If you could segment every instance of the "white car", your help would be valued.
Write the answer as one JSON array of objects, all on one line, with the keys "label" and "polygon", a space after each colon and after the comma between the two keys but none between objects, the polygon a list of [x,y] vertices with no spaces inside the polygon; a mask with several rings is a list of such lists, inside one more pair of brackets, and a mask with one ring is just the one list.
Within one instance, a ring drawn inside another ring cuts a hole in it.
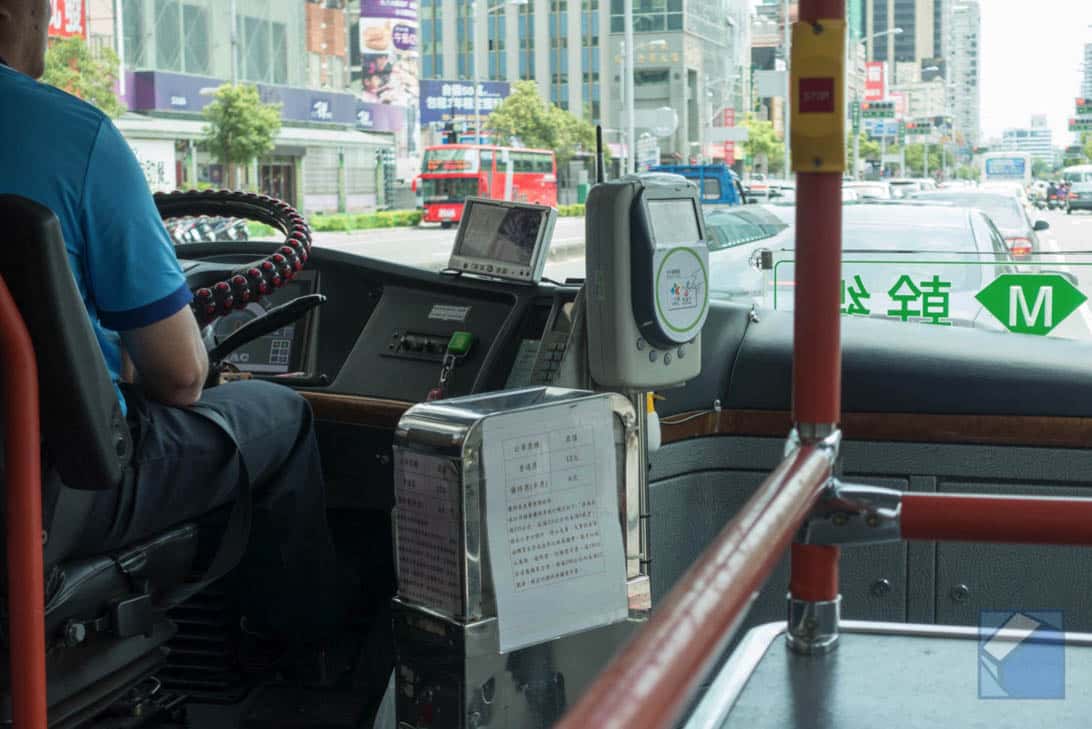
[{"label": "white car", "polygon": [[894,198],[890,185],[886,182],[880,181],[855,181],[851,182],[843,182],[843,191],[851,191],[855,192],[858,198],[864,200],[889,200]]}]

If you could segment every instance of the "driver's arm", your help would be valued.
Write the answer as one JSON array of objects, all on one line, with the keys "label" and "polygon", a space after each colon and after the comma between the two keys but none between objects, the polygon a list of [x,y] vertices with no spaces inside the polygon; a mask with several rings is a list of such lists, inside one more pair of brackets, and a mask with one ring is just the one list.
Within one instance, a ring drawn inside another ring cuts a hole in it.
[{"label": "driver's arm", "polygon": [[167,318],[150,325],[121,333],[123,348],[132,362],[147,395],[153,399],[168,405],[183,407],[193,404],[200,396],[208,374],[208,359],[195,318],[187,306]]},{"label": "driver's arm", "polygon": [[[167,405],[186,406],[198,400],[209,366],[197,324],[189,306],[192,298],[169,237],[156,208],[142,170],[127,143],[111,122],[103,121],[96,138],[88,166],[84,195],[79,213],[87,246],[85,260],[87,284],[103,326],[120,334],[121,343],[129,355],[148,396]],[[116,374],[120,373],[121,362],[111,363]]]}]

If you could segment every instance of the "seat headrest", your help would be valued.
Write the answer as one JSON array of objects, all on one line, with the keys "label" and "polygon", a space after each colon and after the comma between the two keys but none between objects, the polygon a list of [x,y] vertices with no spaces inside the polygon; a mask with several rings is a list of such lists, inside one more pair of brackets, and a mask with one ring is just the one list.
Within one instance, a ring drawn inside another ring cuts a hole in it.
[{"label": "seat headrest", "polygon": [[132,440],[114,388],[69,265],[60,225],[52,211],[36,202],[14,195],[0,195],[0,228],[5,234],[4,256],[0,256],[0,274],[10,290],[26,324],[34,346],[38,367],[42,435],[50,461],[68,487],[82,489],[107,489],[116,487],[122,480],[132,454]]}]

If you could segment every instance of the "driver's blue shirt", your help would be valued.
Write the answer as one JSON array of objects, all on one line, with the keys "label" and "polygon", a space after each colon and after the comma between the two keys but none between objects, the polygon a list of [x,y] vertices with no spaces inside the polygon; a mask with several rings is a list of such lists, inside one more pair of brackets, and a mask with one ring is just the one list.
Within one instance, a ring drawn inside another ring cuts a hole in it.
[{"label": "driver's blue shirt", "polygon": [[[120,332],[148,326],[169,317],[190,303],[192,297],[140,166],[132,150],[112,122],[98,109],[60,90],[38,82],[0,63],[0,194],[17,194],[49,207],[59,218],[71,268],[109,372],[117,385],[120,369]],[[122,410],[126,410],[124,398],[118,389]]]}]

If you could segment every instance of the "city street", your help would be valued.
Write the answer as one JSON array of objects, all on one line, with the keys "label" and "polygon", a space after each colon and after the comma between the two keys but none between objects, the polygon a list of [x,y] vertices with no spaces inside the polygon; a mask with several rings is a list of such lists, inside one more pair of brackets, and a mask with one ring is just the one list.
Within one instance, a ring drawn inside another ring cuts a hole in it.
[{"label": "city street", "polygon": [[1092,213],[1077,212],[1067,216],[1064,212],[1032,210],[1032,220],[1043,219],[1050,223],[1051,228],[1039,234],[1042,244],[1041,265],[1043,269],[1070,273],[1078,280],[1078,289],[1090,299],[1056,329],[1051,335],[1092,341]]}]

